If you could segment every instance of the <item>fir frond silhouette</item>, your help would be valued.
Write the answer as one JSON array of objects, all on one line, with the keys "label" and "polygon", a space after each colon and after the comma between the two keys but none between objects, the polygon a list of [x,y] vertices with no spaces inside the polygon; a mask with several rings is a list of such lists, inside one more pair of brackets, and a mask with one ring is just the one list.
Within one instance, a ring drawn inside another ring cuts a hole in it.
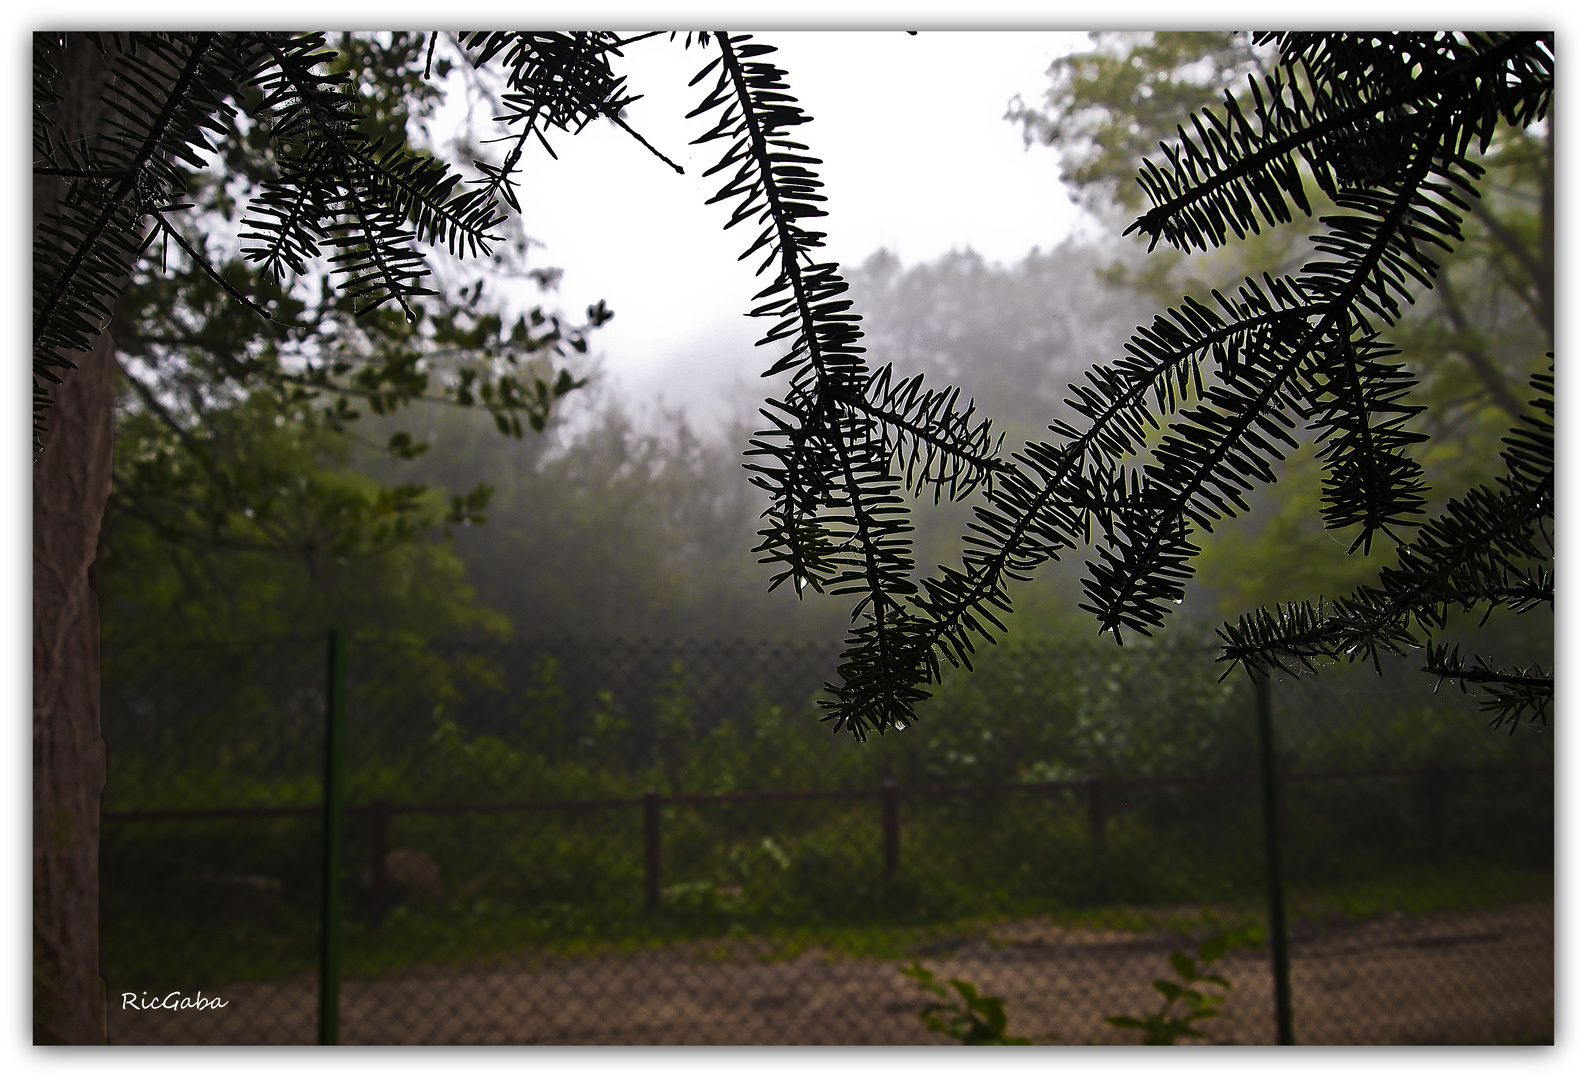
[{"label": "fir frond silhouette", "polygon": [[[825,198],[813,167],[821,163],[790,133],[809,119],[792,99],[783,71],[766,59],[775,50],[744,35],[714,34],[717,53],[693,79],[711,87],[693,115],[713,115],[715,123],[697,142],[729,141],[729,148],[707,174],[726,178],[710,202],[730,203],[729,228],[746,222],[757,232],[740,258],[758,258],[757,273],[770,278],[750,315],[775,320],[758,344],[778,344],[785,350],[764,375],[788,378],[788,391],[761,413],[770,426],[757,433],[749,451],[753,481],[770,496],[758,550],[775,569],[771,584],[857,597],[849,652],[870,656],[893,695],[862,722],[874,727],[905,726],[913,716],[908,704],[923,697],[931,654],[909,647],[914,622],[904,603],[916,591],[905,488],[962,498],[989,486],[1001,465],[989,420],[977,421],[955,391],[928,391],[919,379],[896,381],[888,368],[870,372],[864,362],[859,323],[835,263],[818,259],[825,235],[809,227]],[[837,717],[839,724],[860,733],[852,717]]]},{"label": "fir frond silhouette", "polygon": [[[1262,672],[1287,657],[1352,659],[1408,644],[1405,619],[1437,626],[1450,604],[1553,600],[1544,527],[1552,518],[1552,445],[1535,426],[1514,445],[1497,495],[1480,488],[1425,525],[1426,485],[1411,449],[1426,437],[1406,426],[1419,408],[1406,402],[1417,381],[1387,336],[1419,291],[1432,287],[1479,193],[1480,157],[1500,123],[1524,127],[1546,115],[1552,96],[1553,54],[1550,34],[1259,34],[1279,48],[1275,71],[1251,83],[1249,104],[1234,98],[1189,120],[1162,163],[1146,163],[1139,181],[1151,204],[1129,230],[1182,250],[1206,249],[1312,212],[1303,178],[1309,176],[1340,211],[1320,217],[1314,258],[1294,274],[1247,279],[1232,297],[1215,292],[1213,307],[1189,298],[1135,333],[1120,360],[1091,369],[1069,399],[1084,423],[1053,422],[1051,442],[1032,443],[974,475],[973,490],[984,492],[961,561],[918,583],[907,577],[906,520],[897,506],[904,479],[876,467],[832,509],[839,463],[888,461],[863,408],[828,426],[818,420],[859,374],[826,374],[798,345],[773,372],[798,365],[794,389],[778,409],[776,435],[754,449],[778,464],[761,476],[776,500],[766,547],[811,581],[843,552],[846,587],[866,592],[826,717],[857,736],[906,725],[943,659],[968,666],[978,639],[992,641],[1011,605],[1007,587],[1047,561],[1094,542],[1083,606],[1114,636],[1160,628],[1190,579],[1199,535],[1249,510],[1248,493],[1276,479],[1274,467],[1307,438],[1317,440],[1325,470],[1322,513],[1327,528],[1347,531],[1352,553],[1386,541],[1400,550],[1403,569],[1386,572],[1382,596],[1368,590],[1321,609],[1302,605],[1253,615],[1226,635],[1225,657]],[[1435,650],[1427,669],[1464,682],[1497,684],[1501,676]],[[1525,674],[1526,702],[1537,702],[1543,677]]]}]

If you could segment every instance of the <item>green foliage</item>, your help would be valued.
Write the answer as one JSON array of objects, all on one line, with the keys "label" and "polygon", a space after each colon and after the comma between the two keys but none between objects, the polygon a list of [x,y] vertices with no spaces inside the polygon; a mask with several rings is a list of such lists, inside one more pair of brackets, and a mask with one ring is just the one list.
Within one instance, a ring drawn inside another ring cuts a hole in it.
[{"label": "green foliage", "polygon": [[[949,983],[960,997],[962,1004],[949,1001],[928,1007],[919,1014],[929,1030],[950,1037],[965,1045],[1032,1045],[1029,1038],[1006,1034],[1007,1020],[1002,999],[980,995],[972,982],[950,978]],[[927,991],[945,999],[949,997],[947,988],[936,981],[932,973],[917,963],[903,969],[904,974],[917,982]]]},{"label": "green foliage", "polygon": [[[481,483],[452,495],[412,480],[381,485],[356,468],[358,401],[379,417],[427,400],[489,411],[504,434],[543,430],[556,402],[584,383],[551,364],[568,347],[584,351],[584,334],[610,315],[598,304],[585,327],[569,327],[537,307],[512,322],[493,309],[479,284],[410,308],[412,321],[387,309],[358,314],[358,301],[330,282],[277,280],[239,260],[212,265],[204,237],[218,219],[235,224],[250,192],[277,175],[279,148],[262,125],[228,114],[217,159],[195,162],[184,183],[200,217],[174,213],[164,223],[178,243],[173,268],[163,250],[139,263],[120,303],[115,333],[122,370],[112,488],[100,569],[105,639],[114,646],[112,664],[144,664],[195,641],[235,644],[313,634],[331,624],[427,641],[439,635],[505,634],[509,623],[499,612],[481,607],[459,560],[444,542],[452,527],[483,524],[491,492]],[[421,79],[423,38],[398,34],[386,39],[345,37],[333,72],[356,88],[373,139],[405,139],[407,119],[426,112],[438,94]],[[394,429],[378,451],[411,460],[430,446]],[[241,292],[273,308],[275,319],[262,322],[234,297]],[[253,786],[221,769],[229,782]],[[423,680],[399,680],[410,691]]]},{"label": "green foliage", "polygon": [[[310,633],[330,622],[403,634],[505,633],[507,623],[500,613],[479,608],[456,555],[444,544],[453,528],[483,525],[492,489],[474,477],[460,477],[452,494],[407,478],[378,484],[359,451],[408,462],[430,451],[434,436],[419,438],[387,419],[415,405],[488,413],[497,433],[519,437],[545,429],[558,402],[586,383],[555,363],[568,352],[586,352],[588,334],[612,316],[602,303],[591,306],[581,327],[539,307],[505,318],[479,282],[404,307],[370,309],[327,274],[270,274],[208,238],[231,231],[282,172],[280,132],[247,118],[267,109],[259,90],[243,89],[244,111],[218,119],[215,152],[184,173],[190,206],[165,220],[175,257],[162,246],[137,263],[118,310],[115,332],[122,375],[111,504],[104,538],[107,635],[145,646],[169,639],[172,618],[182,621],[181,637],[223,641]],[[441,92],[427,81],[426,35],[341,35],[327,69],[360,120],[362,145],[407,145],[409,121],[426,118]],[[240,294],[272,309],[268,320],[235,301]],[[426,152],[406,151],[430,171],[443,167]]]},{"label": "green foliage", "polygon": [[[1089,642],[1065,646],[1011,645],[987,657],[977,674],[954,672],[919,713],[926,726],[907,745],[893,750],[921,767],[901,773],[914,782],[996,782],[1013,777],[1031,780],[1073,780],[1093,776],[1173,776],[1202,771],[1236,772],[1247,765],[1246,732],[1237,719],[1248,709],[1248,691],[1237,684],[1220,682],[1200,665],[1210,651],[1187,643],[1148,649],[1107,650]],[[1039,661],[1041,656],[1063,656],[1061,671]]]},{"label": "green foliage", "polygon": [[[371,899],[356,889],[349,915],[370,955],[390,964],[457,958],[447,941],[485,957],[519,947],[750,934],[907,943],[907,931],[965,920],[1041,916],[1134,930],[1149,926],[1113,905],[1186,905],[1243,912],[1261,904],[1260,822],[1254,784],[1117,790],[1108,798],[1104,843],[1094,844],[1083,790],[903,799],[900,868],[884,878],[877,799],[664,806],[662,910],[645,916],[638,805],[524,813],[394,814],[387,848],[426,851],[439,862],[446,888],[437,899],[407,903],[376,930]],[[616,681],[581,688],[568,664],[524,650],[452,649],[419,637],[407,643],[354,638],[347,794],[353,805],[634,798],[650,787],[691,792],[872,788],[891,774],[905,785],[1111,776],[1194,776],[1243,771],[1238,738],[1248,700],[1182,655],[1150,659],[1139,649],[1089,648],[1093,654],[998,650],[990,677],[962,678],[933,707],[966,709],[963,743],[910,742],[915,758],[883,739],[856,748],[812,723],[815,711],[765,692],[729,708],[709,693],[717,674],[694,660],[662,665],[642,694]],[[279,651],[163,648],[142,656],[107,648],[106,739],[115,764],[104,796],[107,811],[313,805],[319,790],[322,642],[309,639]],[[1425,776],[1286,784],[1297,917],[1323,926],[1384,913],[1547,898],[1552,864],[1551,787],[1535,772],[1446,777],[1442,846],[1434,846]],[[185,875],[269,876],[284,882],[284,904],[312,905],[316,850],[311,820],[127,822],[110,819],[105,836],[107,887],[119,910],[140,910],[153,935],[168,882]],[[1327,698],[1313,722],[1278,726],[1286,772],[1548,762],[1547,739],[1471,740],[1468,714],[1388,697],[1375,684],[1363,708]],[[363,874],[372,850],[369,817],[353,814],[348,831],[349,874]],[[1003,729],[1029,741],[1032,761],[996,739]],[[695,735],[668,745],[653,734],[685,724]],[[947,721],[921,734],[957,734]]]},{"label": "green foliage", "polygon": [[[128,275],[141,273],[149,287],[179,294],[211,324],[166,336],[165,342],[214,354],[195,380],[209,387],[271,388],[291,406],[326,398],[325,418],[334,426],[357,416],[347,398],[362,398],[378,413],[426,395],[436,347],[488,348],[481,333],[496,347],[485,365],[463,364],[443,398],[487,407],[504,434],[542,429],[551,404],[578,384],[568,373],[522,375],[511,369],[525,356],[586,350],[584,331],[610,317],[603,304],[591,305],[587,327],[566,329],[538,310],[507,333],[497,315],[471,319],[462,336],[453,333],[459,306],[443,300],[430,326],[398,332],[403,317],[418,324],[431,271],[418,246],[439,245],[455,258],[489,254],[509,206],[516,209],[512,180],[524,140],[546,126],[567,127],[566,104],[575,97],[580,115],[617,117],[626,99],[608,61],[620,46],[615,34],[476,35],[458,51],[463,63],[482,64],[505,48],[517,95],[505,121],[517,132],[519,147],[501,167],[475,162],[484,180],[470,184],[437,157],[410,146],[409,120],[426,116],[440,95],[429,80],[436,34],[341,35],[337,52],[323,34],[163,33],[92,35],[82,47],[61,34],[35,34],[35,174],[67,181],[66,199],[41,225],[35,247],[35,436],[62,350],[81,350],[106,321]],[[90,140],[65,140],[55,110],[68,48],[97,48],[111,72],[112,131]],[[329,318],[342,328],[371,315],[386,346],[375,354],[315,348]],[[183,211],[219,215],[242,242],[247,267],[208,247],[213,225]],[[168,247],[175,246],[187,280],[165,281]],[[317,279],[319,297],[307,307],[297,287]],[[197,291],[200,279],[224,303],[222,312]],[[389,447],[400,456],[421,451],[410,438]],[[229,321],[230,341],[218,340],[215,323]],[[161,239],[159,269],[144,255]],[[396,301],[402,316],[379,312],[386,301]]]},{"label": "green foliage", "polygon": [[[232,541],[229,524],[271,514],[272,492],[293,480],[290,472],[272,476],[253,462],[249,439],[259,440],[263,423],[291,426],[324,450],[334,444],[319,433],[354,440],[359,401],[378,417],[425,400],[489,412],[502,434],[543,430],[556,403],[584,383],[550,364],[570,342],[583,351],[583,335],[607,316],[592,309],[591,325],[568,329],[537,307],[509,326],[476,286],[417,309],[413,322],[382,311],[356,320],[350,304],[323,284],[317,301],[310,305],[277,288],[280,303],[298,311],[305,325],[293,329],[269,328],[266,332],[191,260],[172,273],[141,266],[122,301],[116,339],[124,378],[120,414],[137,431],[138,451],[118,457],[113,498],[115,506],[165,531],[172,540],[225,545]],[[389,538],[408,539],[428,522],[415,512],[423,485],[397,484],[380,495]],[[476,483],[471,491],[454,496],[444,517],[450,524],[481,523],[490,492]],[[398,428],[378,450],[397,459],[413,459],[431,446]],[[238,263],[223,267],[238,286],[269,293],[273,288]],[[310,544],[312,550],[333,550],[340,541],[326,535]]]},{"label": "green foliage", "polygon": [[[438,861],[445,885],[440,896],[379,909],[361,886],[373,844],[368,816],[349,817],[348,969],[375,975],[422,963],[449,963],[713,938],[750,939],[770,958],[817,946],[895,957],[942,937],[984,933],[977,920],[1047,916],[1063,924],[1193,933],[1209,916],[1162,924],[1144,905],[1216,910],[1221,925],[1261,908],[1260,823],[1253,786],[1128,791],[1111,798],[1102,857],[1088,833],[1085,797],[1056,792],[904,800],[900,869],[884,879],[877,800],[664,806],[662,908],[645,914],[638,805],[530,813],[394,814],[387,848],[425,851]],[[1060,778],[1107,766],[1125,775],[1205,774],[1236,766],[1234,740],[1203,739],[1244,725],[1218,705],[1249,708],[1238,688],[1217,684],[1203,665],[1091,645],[1094,655],[1000,649],[990,678],[963,678],[933,706],[973,709],[965,744],[932,745],[914,760],[883,739],[856,748],[812,723],[815,711],[763,692],[738,710],[719,703],[710,666],[664,664],[642,695],[615,681],[581,688],[571,663],[518,651],[354,639],[348,795],[353,805],[624,798],[673,781],[685,792],[873,787],[890,773],[906,784]],[[318,794],[323,644],[311,638],[281,652],[163,648],[135,666],[106,651],[107,810],[312,805]],[[1296,918],[1321,927],[1382,916],[1551,897],[1551,790],[1536,773],[1451,779],[1444,793],[1445,849],[1429,848],[1427,803],[1418,778],[1287,785]],[[312,817],[209,822],[106,822],[107,973],[183,978],[289,977],[312,970],[317,847]],[[1317,706],[1327,722],[1279,724],[1286,769],[1293,771],[1548,760],[1546,740],[1472,740],[1464,711],[1400,704],[1375,685],[1363,708],[1330,699]],[[283,885],[279,912],[244,934],[235,917],[195,918],[170,907],[170,882],[195,875],[278,878]],[[1006,726],[1043,754],[1043,772],[983,735]],[[697,734],[660,754],[650,738],[656,718]],[[1183,743],[1174,742],[1174,699],[1188,702]],[[1083,739],[1062,711],[1067,701],[1087,716]],[[921,734],[954,734],[955,724],[941,722]]]},{"label": "green foliage", "polygon": [[1007,118],[1021,122],[1027,143],[1040,141],[1058,147],[1065,181],[1081,190],[1096,189],[1088,202],[1095,209],[1107,198],[1116,199],[1126,210],[1139,211],[1144,193],[1129,182],[1141,160],[1156,154],[1162,141],[1170,138],[1185,120],[1222,103],[1226,87],[1239,91],[1246,76],[1260,71],[1264,57],[1248,33],[1160,32],[1090,33],[1094,48],[1054,60],[1050,73],[1054,79],[1043,103],[1036,107],[1016,98]]},{"label": "green foliage", "polygon": [[1227,995],[1195,988],[1197,983],[1229,990],[1228,979],[1210,970],[1232,947],[1261,949],[1266,937],[1261,927],[1253,926],[1239,930],[1226,931],[1204,939],[1198,946],[1194,957],[1179,951],[1170,953],[1169,962],[1181,981],[1166,979],[1155,980],[1153,986],[1164,1000],[1158,1011],[1138,1016],[1117,1015],[1106,1018],[1107,1023],[1117,1028],[1142,1032],[1144,1045],[1173,1045],[1181,1038],[1209,1038],[1206,1033],[1195,1028],[1195,1024],[1219,1016],[1218,1006],[1227,1001]]},{"label": "green foliage", "polygon": [[382,486],[346,468],[346,442],[304,424],[283,422],[273,401],[253,397],[207,410],[200,449],[190,448],[148,411],[127,412],[119,423],[111,511],[105,530],[100,572],[104,640],[137,654],[145,664],[190,642],[261,643],[317,632],[331,625],[427,639],[448,635],[507,632],[506,618],[479,605],[461,562],[431,530],[437,523],[458,518],[439,494],[414,485]]},{"label": "green foliage", "polygon": [[354,461],[388,485],[411,483],[456,491],[482,481],[492,488],[487,527],[454,529],[453,548],[468,565],[470,581],[524,632],[547,638],[825,640],[840,633],[845,613],[798,600],[785,590],[768,594],[758,566],[744,555],[754,545],[759,507],[755,491],[744,483],[736,437],[704,438],[681,418],[661,413],[648,418],[634,416],[599,382],[558,411],[553,438],[518,441],[500,438],[479,413],[436,405],[416,406],[410,418],[382,417],[364,421],[372,442],[400,424],[425,432],[432,449],[408,463],[366,450]]},{"label": "green foliage", "polygon": [[252,258],[277,278],[306,271],[308,262],[328,243],[345,294],[369,307],[426,293],[420,282],[428,272],[412,244],[419,240],[444,242],[457,251],[487,243],[499,216],[491,199],[476,192],[454,192],[458,178],[439,163],[409,153],[404,142],[377,143],[359,126],[358,95],[348,93],[348,75],[324,69],[335,57],[320,34],[177,34],[139,33],[94,40],[118,78],[111,82],[116,109],[110,132],[96,140],[68,141],[49,107],[56,99],[68,45],[65,34],[34,35],[35,71],[34,172],[70,179],[68,194],[42,227],[35,248],[34,328],[36,413],[42,412],[38,380],[58,381],[49,369],[62,363],[55,350],[81,351],[104,323],[135,260],[157,236],[173,242],[197,260],[227,293],[267,319],[266,310],[205,263],[175,224],[193,175],[213,152],[213,139],[235,129],[240,110],[249,126],[269,132],[274,165],[242,219]]}]

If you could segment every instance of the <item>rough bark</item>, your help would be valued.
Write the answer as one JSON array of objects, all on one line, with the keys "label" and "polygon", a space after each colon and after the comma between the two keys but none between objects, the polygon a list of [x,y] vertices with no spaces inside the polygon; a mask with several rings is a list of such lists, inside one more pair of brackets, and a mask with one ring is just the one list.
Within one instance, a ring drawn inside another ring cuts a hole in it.
[{"label": "rough bark", "polygon": [[[105,991],[99,972],[99,810],[105,774],[104,746],[100,730],[98,598],[89,580],[110,485],[114,415],[114,345],[103,333],[92,351],[68,357],[77,365],[55,389],[44,446],[33,470],[33,923],[34,1033],[35,1043],[104,1043],[106,1036]],[[68,131],[89,137],[102,123],[100,97],[107,80],[108,59],[90,44],[77,40],[67,54],[57,115]],[[64,185],[52,177],[34,178],[34,225],[63,198]]]},{"label": "rough bark", "polygon": [[115,354],[108,335],[102,335],[98,350],[74,356],[79,367],[56,392],[48,438],[33,477],[33,814],[34,1038],[37,1043],[101,1043],[105,1041],[104,986],[99,974],[99,810],[105,775],[104,746],[100,730],[99,623],[98,598],[90,583],[100,524],[109,492],[113,420]]}]

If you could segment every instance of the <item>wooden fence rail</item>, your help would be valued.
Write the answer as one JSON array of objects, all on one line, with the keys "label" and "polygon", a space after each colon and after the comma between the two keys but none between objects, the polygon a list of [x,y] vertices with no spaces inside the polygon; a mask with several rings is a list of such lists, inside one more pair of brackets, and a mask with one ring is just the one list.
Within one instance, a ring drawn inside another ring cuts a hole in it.
[{"label": "wooden fence rail", "polygon": [[[1199,777],[1090,778],[1039,782],[943,785],[899,785],[888,779],[879,788],[663,794],[652,790],[635,796],[572,800],[430,803],[397,803],[380,800],[346,807],[346,813],[372,817],[373,847],[372,886],[377,895],[382,892],[389,820],[397,814],[455,814],[565,811],[632,806],[643,808],[644,900],[647,911],[658,908],[661,894],[661,810],[662,806],[860,799],[877,799],[881,812],[883,872],[890,877],[899,865],[899,801],[905,799],[1068,790],[1084,793],[1093,852],[1100,852],[1105,834],[1108,804],[1121,792],[1152,788],[1257,785],[1260,779],[1255,772]],[[1489,774],[1552,770],[1551,764],[1396,769],[1341,770],[1283,773],[1282,785],[1361,779],[1419,778],[1424,784],[1435,837],[1442,836],[1444,793],[1450,778],[1464,774]],[[104,812],[104,821],[196,820],[280,816],[314,816],[322,813],[319,806],[160,809]]]}]

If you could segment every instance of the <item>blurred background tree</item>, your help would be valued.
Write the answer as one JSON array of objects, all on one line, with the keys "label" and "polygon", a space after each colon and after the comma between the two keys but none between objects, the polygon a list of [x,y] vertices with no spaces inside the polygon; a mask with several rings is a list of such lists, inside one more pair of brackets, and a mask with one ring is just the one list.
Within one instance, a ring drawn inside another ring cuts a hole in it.
[{"label": "blurred background tree", "polygon": [[[507,629],[505,617],[480,606],[448,539],[452,528],[484,523],[491,490],[476,478],[448,491],[412,482],[380,483],[358,466],[358,455],[410,460],[429,451],[431,441],[412,437],[406,409],[420,403],[483,415],[498,437],[544,432],[557,402],[583,383],[559,363],[588,349],[586,335],[611,316],[602,304],[591,305],[583,325],[570,326],[540,306],[511,317],[481,279],[412,304],[415,319],[389,307],[358,316],[355,302],[323,276],[272,277],[243,261],[225,238],[239,231],[250,194],[272,173],[275,150],[263,129],[234,116],[213,167],[193,174],[190,209],[177,224],[184,243],[220,268],[224,284],[183,250],[158,250],[136,268],[112,329],[120,368],[116,450],[109,512],[102,527],[100,567],[105,642],[116,647],[160,648],[162,639],[264,640],[319,633],[331,625],[421,637]],[[362,132],[376,142],[414,144],[417,156],[431,153],[411,126],[431,115],[443,92],[424,76],[427,35],[337,35],[333,72],[348,75],[358,93]],[[264,322],[234,299],[236,293],[271,307],[278,321]],[[374,432],[373,416],[395,421]]]}]

